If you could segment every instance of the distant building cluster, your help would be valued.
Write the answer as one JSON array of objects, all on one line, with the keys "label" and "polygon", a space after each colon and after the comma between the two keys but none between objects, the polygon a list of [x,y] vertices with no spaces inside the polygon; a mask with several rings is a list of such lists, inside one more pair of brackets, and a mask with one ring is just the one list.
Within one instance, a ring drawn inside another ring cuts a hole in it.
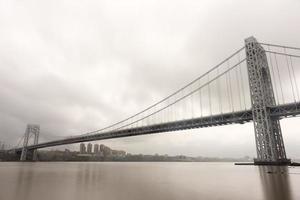
[{"label": "distant building cluster", "polygon": [[[85,143],[81,143],[80,146],[80,154],[85,155],[92,155],[107,156],[116,156],[121,157],[126,156],[126,152],[121,150],[114,150],[102,144],[101,145],[97,144],[92,145],[94,144],[89,143],[86,145]],[[94,149],[93,147],[94,145]]]},{"label": "distant building cluster", "polygon": [[0,151],[2,151],[10,148],[11,146],[10,145],[6,145],[4,142],[0,141]]},{"label": "distant building cluster", "polygon": [[[248,156],[241,158],[226,158],[198,157],[190,157],[182,155],[173,156],[154,154],[156,155],[131,154],[121,150],[114,150],[102,144],[101,145],[88,143],[89,144],[81,143],[80,146],[80,151],[70,151],[68,148],[63,151],[59,150],[38,150],[38,161],[77,161],[75,162],[83,161],[87,162],[88,161],[96,162],[107,161],[117,161],[119,162],[126,161],[141,162],[139,161],[156,162],[248,162],[254,160]],[[13,152],[4,151],[0,151],[0,161],[19,161],[21,156]],[[0,149],[1,149],[4,143],[0,143]]]}]

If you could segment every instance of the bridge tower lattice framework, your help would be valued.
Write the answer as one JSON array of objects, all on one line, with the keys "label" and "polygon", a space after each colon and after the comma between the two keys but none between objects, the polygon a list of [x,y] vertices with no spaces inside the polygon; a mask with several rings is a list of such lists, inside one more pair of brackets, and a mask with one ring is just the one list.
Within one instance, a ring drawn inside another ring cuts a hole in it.
[{"label": "bridge tower lattice framework", "polygon": [[[20,161],[26,161],[27,157],[28,150],[27,148],[29,140],[32,134],[34,137],[34,145],[38,144],[39,134],[40,130],[40,126],[38,125],[32,124],[28,124],[26,128],[25,134],[24,137],[23,145],[21,154]],[[33,155],[32,159],[33,161],[37,160],[37,149],[33,150]]]},{"label": "bridge tower lattice framework", "polygon": [[268,63],[266,54],[263,48],[254,37],[245,38],[245,45],[247,66],[251,99],[253,120],[254,124],[255,138],[256,143],[257,157],[254,161],[255,164],[261,164],[265,165],[268,164],[273,165],[290,164],[290,159],[287,159],[279,120],[278,118],[272,118],[270,114],[270,107],[276,105]]}]

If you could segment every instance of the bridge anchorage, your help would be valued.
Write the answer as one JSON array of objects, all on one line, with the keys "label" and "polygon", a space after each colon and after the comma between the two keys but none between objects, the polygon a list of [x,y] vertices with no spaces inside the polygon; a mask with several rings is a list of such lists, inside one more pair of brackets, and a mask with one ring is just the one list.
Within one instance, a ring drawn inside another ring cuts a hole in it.
[{"label": "bridge anchorage", "polygon": [[[33,159],[36,159],[36,149],[68,144],[109,139],[183,130],[232,124],[241,124],[253,121],[254,127],[257,157],[254,161],[254,165],[291,165],[291,160],[287,159],[280,124],[280,119],[300,115],[300,95],[299,89],[300,70],[293,66],[300,65],[300,48],[269,44],[258,42],[254,37],[245,38],[245,45],[241,48],[207,72],[165,98],[137,113],[125,119],[99,130],[48,142],[38,143],[39,125],[28,125],[25,134],[23,147],[12,149],[21,154],[21,161],[26,160],[27,152],[33,152]],[[34,135],[34,145],[28,145],[29,136]]]}]

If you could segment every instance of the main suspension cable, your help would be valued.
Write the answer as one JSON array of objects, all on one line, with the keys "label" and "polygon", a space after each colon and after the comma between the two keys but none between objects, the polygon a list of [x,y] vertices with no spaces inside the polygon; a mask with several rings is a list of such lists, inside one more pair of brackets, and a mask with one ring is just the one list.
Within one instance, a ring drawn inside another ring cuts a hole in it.
[{"label": "main suspension cable", "polygon": [[219,67],[227,61],[243,50],[245,48],[243,45],[243,47],[239,49],[231,55],[221,62],[212,68],[208,71],[192,81],[183,87],[171,94],[154,104],[133,115],[120,121],[105,127],[101,129],[90,132],[81,135],[88,135],[100,132],[116,126],[133,118],[150,109],[165,101],[171,97],[177,94],[181,91],[185,89],[207,75]]}]

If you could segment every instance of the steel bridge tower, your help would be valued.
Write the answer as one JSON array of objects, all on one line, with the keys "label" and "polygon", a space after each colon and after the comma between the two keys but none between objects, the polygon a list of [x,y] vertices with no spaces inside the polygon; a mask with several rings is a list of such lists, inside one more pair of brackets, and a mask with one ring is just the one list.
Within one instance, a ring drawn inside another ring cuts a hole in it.
[{"label": "steel bridge tower", "polygon": [[286,158],[286,154],[279,120],[278,118],[272,118],[270,115],[270,106],[275,106],[276,103],[274,95],[273,90],[270,73],[267,60],[266,54],[263,48],[257,41],[254,37],[250,37],[245,40],[245,45],[247,66],[249,81],[252,110],[255,134],[256,145],[257,155],[257,159],[253,159],[255,164],[268,164],[272,165],[289,164],[290,160]]},{"label": "steel bridge tower", "polygon": [[[20,161],[26,161],[28,149],[27,148],[29,139],[31,136],[32,134],[34,137],[34,145],[38,144],[39,133],[40,131],[40,125],[28,124],[25,133],[24,140],[21,154]],[[33,155],[32,159],[33,161],[37,160],[37,149],[33,150]]]}]

